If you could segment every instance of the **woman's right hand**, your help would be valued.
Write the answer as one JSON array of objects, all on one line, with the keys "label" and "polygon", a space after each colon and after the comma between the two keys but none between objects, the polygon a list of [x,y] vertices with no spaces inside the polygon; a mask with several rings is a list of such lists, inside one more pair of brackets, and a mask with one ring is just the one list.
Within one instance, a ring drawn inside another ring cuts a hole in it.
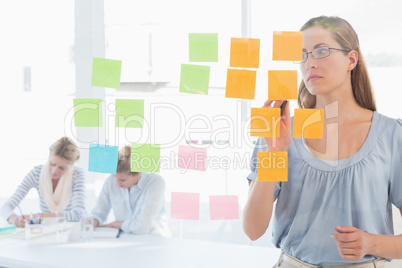
[{"label": "woman's right hand", "polygon": [[[265,141],[268,147],[271,152],[279,151],[278,152],[286,151],[290,145],[292,138],[292,134],[291,132],[292,128],[290,116],[289,101],[286,102],[285,108],[281,117],[279,125],[280,127],[280,137],[264,137]],[[280,108],[280,107],[284,101],[279,101],[267,100],[264,104],[263,108]]]},{"label": "woman's right hand", "polygon": [[8,218],[8,223],[16,225],[16,226],[21,228],[25,227],[25,220],[21,217],[18,216],[14,214],[12,215]]}]

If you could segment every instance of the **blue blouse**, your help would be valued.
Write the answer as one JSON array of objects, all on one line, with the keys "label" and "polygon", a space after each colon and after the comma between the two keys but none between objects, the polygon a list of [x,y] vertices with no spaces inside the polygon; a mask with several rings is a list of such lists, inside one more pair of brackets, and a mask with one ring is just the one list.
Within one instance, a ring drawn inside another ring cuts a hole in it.
[{"label": "blue blouse", "polygon": [[[398,208],[402,208],[402,120],[389,118],[378,113],[374,112],[370,129],[367,138],[359,151],[349,158],[336,161],[324,161],[317,158],[306,148],[304,139],[293,138],[288,151],[288,182],[276,182],[275,193],[276,203],[273,217],[273,241],[274,245],[290,255],[308,263],[321,266],[339,266],[369,261],[379,257],[368,255],[358,261],[346,261],[341,258],[334,241],[330,236],[334,231],[335,226],[352,226],[373,234],[393,235],[392,203]],[[259,138],[254,150],[251,162],[251,174],[247,177],[252,180],[257,180],[257,152],[266,151],[267,147],[263,138]]]}]

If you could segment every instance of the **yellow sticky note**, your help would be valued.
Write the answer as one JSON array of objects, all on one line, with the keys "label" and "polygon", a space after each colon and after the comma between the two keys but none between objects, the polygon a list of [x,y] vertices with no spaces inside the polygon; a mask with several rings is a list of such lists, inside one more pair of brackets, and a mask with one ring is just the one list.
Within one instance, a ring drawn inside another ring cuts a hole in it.
[{"label": "yellow sticky note", "polygon": [[258,152],[257,159],[258,157],[257,174],[257,181],[288,181],[288,157],[287,152]]},{"label": "yellow sticky note", "polygon": [[273,36],[273,51],[272,58],[273,60],[292,61],[302,61],[302,51],[303,33],[301,32],[274,31]]},{"label": "yellow sticky note", "polygon": [[293,137],[295,138],[318,139],[322,139],[323,137],[324,109],[295,109],[294,112],[293,133]]},{"label": "yellow sticky note", "polygon": [[280,137],[280,108],[251,108],[250,134],[251,136],[268,137]]},{"label": "yellow sticky note", "polygon": [[284,100],[297,99],[297,70],[273,70],[268,72],[268,100]]},{"label": "yellow sticky note", "polygon": [[252,99],[254,99],[255,93],[256,75],[256,71],[248,70],[232,69],[228,69],[227,74],[226,92],[225,95],[228,98]]},{"label": "yellow sticky note", "polygon": [[261,39],[241,38],[231,38],[230,59],[230,67],[256,68],[259,68],[260,40]]}]

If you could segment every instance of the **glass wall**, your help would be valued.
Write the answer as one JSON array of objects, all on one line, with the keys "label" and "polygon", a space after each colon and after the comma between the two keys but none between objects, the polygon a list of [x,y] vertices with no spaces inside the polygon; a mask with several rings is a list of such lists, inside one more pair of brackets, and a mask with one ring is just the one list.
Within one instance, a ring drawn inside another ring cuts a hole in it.
[{"label": "glass wall", "polygon": [[[200,221],[185,221],[181,223],[171,218],[171,226],[177,236],[180,227],[185,238],[209,239],[227,242],[248,243],[241,229],[241,212],[247,197],[248,185],[245,179],[249,172],[249,161],[255,139],[249,137],[248,127],[242,120],[242,108],[261,107],[267,98],[267,70],[299,70],[292,62],[272,62],[272,31],[297,31],[305,21],[314,16],[322,15],[335,15],[345,18],[353,25],[359,36],[362,50],[366,58],[376,95],[378,111],[392,117],[401,117],[402,109],[399,103],[402,87],[397,80],[402,73],[402,18],[398,13],[402,8],[400,1],[386,0],[382,1],[344,0],[328,3],[320,1],[278,1],[250,0],[250,12],[251,37],[261,39],[260,67],[257,71],[256,98],[248,103],[235,99],[225,98],[226,74],[229,65],[230,37],[242,37],[242,24],[247,23],[243,16],[241,0],[221,1],[150,0],[146,1],[104,0],[105,58],[122,60],[121,84],[119,90],[105,88],[106,116],[106,140],[108,144],[121,146],[135,142],[161,144],[161,174],[167,182],[167,203],[171,192],[183,192],[200,193],[201,203]],[[36,1],[19,0],[0,4],[0,26],[2,37],[0,44],[0,93],[3,101],[0,106],[2,130],[0,136],[2,144],[1,165],[5,171],[0,181],[0,203],[14,192],[17,186],[34,165],[43,164],[46,160],[50,144],[66,133],[65,119],[72,107],[72,101],[75,96],[74,21],[74,2],[42,0]],[[200,63],[211,67],[210,86],[208,96],[180,93],[179,88],[181,64],[189,63],[188,33],[218,33],[219,51],[218,63]],[[142,129],[123,129],[114,127],[113,107],[108,105],[125,98],[144,99],[146,128]],[[238,195],[240,214],[240,220],[210,221],[208,213],[209,195]],[[206,172],[178,169],[176,159],[179,145],[185,145],[191,143],[207,149],[208,163]],[[87,186],[95,189],[94,199],[98,195],[105,178],[105,174],[96,174],[96,180]],[[29,198],[37,198],[36,191],[30,191]],[[263,245],[269,245],[269,239],[264,238]],[[296,107],[296,101],[291,101],[291,107]]]}]

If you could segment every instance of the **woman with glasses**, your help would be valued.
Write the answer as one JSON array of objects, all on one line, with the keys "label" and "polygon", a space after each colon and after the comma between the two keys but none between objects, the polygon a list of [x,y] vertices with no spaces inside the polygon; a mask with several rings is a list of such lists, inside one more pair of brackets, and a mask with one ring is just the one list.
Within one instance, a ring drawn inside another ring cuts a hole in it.
[{"label": "woman with glasses", "polygon": [[[303,55],[300,67],[303,78],[298,93],[298,103],[301,108],[325,109],[323,139],[292,138],[292,123],[288,102],[280,122],[280,138],[260,138],[254,150],[251,167],[249,197],[244,210],[244,231],[253,241],[265,234],[272,217],[273,223],[273,242],[275,246],[282,249],[281,257],[275,267],[327,267],[331,266],[358,267],[385,267],[388,259],[402,259],[402,235],[395,236],[393,230],[392,203],[402,212],[402,120],[389,118],[376,112],[376,106],[366,66],[361,53],[357,35],[349,23],[341,18],[321,16],[309,20],[301,29],[303,33]],[[257,152],[288,151],[288,182],[265,182],[257,180]],[[263,107],[280,107],[283,101],[267,101]],[[275,212],[272,214],[275,200]]]}]

